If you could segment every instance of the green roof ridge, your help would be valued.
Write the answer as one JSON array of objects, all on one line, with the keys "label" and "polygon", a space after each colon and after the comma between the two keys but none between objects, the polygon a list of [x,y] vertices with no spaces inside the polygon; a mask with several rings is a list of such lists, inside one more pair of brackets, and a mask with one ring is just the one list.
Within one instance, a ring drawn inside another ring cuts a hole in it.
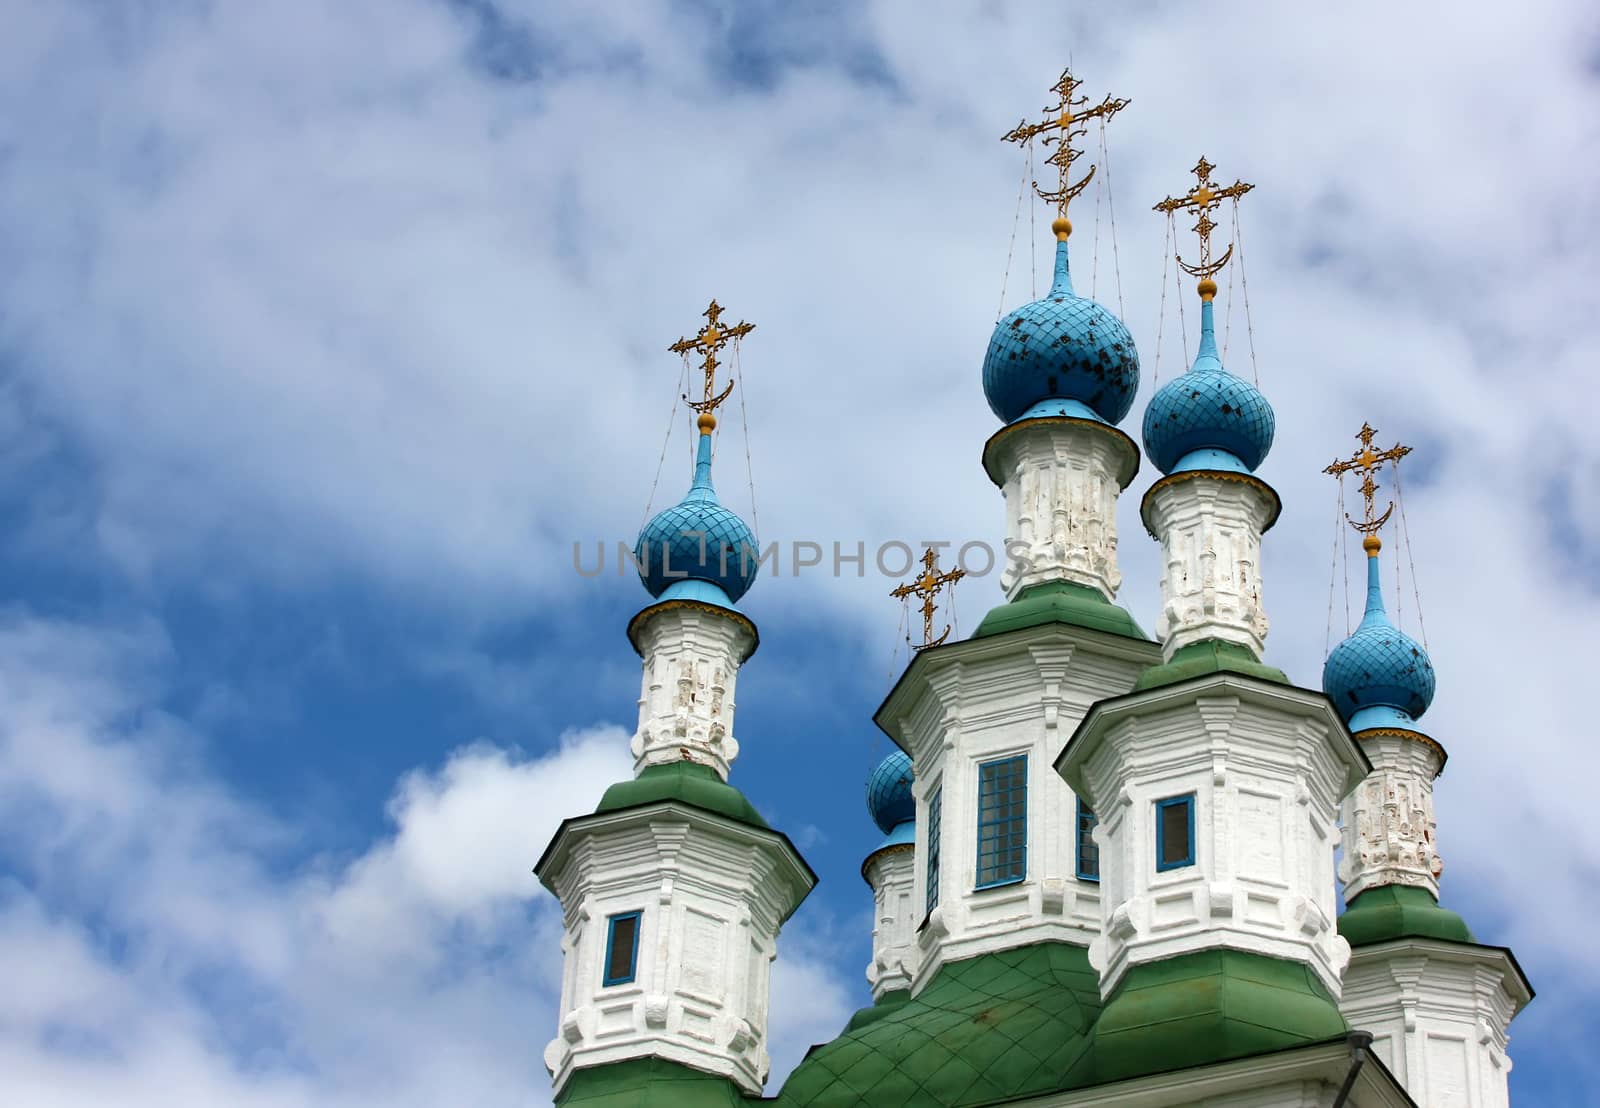
[{"label": "green roof ridge", "polygon": [[872,1020],[851,1025],[830,1043],[813,1048],[770,1102],[790,1108],[842,1108],[870,1103],[946,1106],[989,1104],[1056,1090],[1088,1045],[1090,1028],[1099,1009],[1098,975],[1089,964],[1085,947],[1047,941],[947,963],[918,994]]},{"label": "green roof ridge", "polygon": [[675,801],[710,812],[765,830],[771,829],[751,802],[736,788],[726,782],[710,767],[687,761],[648,766],[636,778],[614,784],[606,790],[594,814],[602,814],[664,801]]},{"label": "green roof ridge", "polygon": [[889,991],[875,1001],[873,1005],[861,1009],[854,1013],[846,1025],[845,1031],[851,1031],[871,1023],[886,1016],[896,1008],[910,1000],[911,994],[909,989]]},{"label": "green roof ridge", "polygon": [[1131,967],[1106,1003],[1094,1027],[1092,1047],[1068,1078],[1072,1088],[1217,1063],[1327,1040],[1348,1032],[1335,1000],[1307,965],[1233,949],[1213,949]]},{"label": "green roof ridge", "polygon": [[735,1105],[745,1108],[757,1102],[747,1097],[730,1079],[706,1073],[678,1063],[655,1057],[647,1057],[576,1069],[554,1102],[561,1108],[709,1108],[719,1105]]},{"label": "green roof ridge", "polygon": [[1022,590],[1015,598],[992,609],[981,622],[972,637],[979,638],[1051,623],[1064,623],[1146,641],[1151,641],[1127,610],[1109,601],[1097,589],[1067,581],[1055,580],[1030,586]]},{"label": "green roof ridge", "polygon": [[1168,662],[1146,668],[1136,682],[1133,691],[1138,692],[1171,684],[1210,673],[1228,671],[1286,685],[1292,684],[1284,672],[1259,661],[1249,649],[1239,644],[1208,639],[1181,647]]},{"label": "green roof ridge", "polygon": [[1456,913],[1441,906],[1431,892],[1422,887],[1387,885],[1368,889],[1359,894],[1338,918],[1338,931],[1353,946],[1365,946],[1401,938],[1429,938],[1468,943],[1476,942],[1465,921]]}]

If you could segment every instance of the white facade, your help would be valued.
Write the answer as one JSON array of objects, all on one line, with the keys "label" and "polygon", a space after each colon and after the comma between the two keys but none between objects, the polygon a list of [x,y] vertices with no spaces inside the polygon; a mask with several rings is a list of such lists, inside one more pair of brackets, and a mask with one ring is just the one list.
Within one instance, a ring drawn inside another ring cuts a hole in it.
[{"label": "white facade", "polygon": [[1173,474],[1155,483],[1141,504],[1144,523],[1163,546],[1162,607],[1155,631],[1168,661],[1182,647],[1208,639],[1244,646],[1260,659],[1269,625],[1262,603],[1261,538],[1278,513],[1277,496],[1260,479],[1243,475],[1197,472]]},{"label": "white facade", "polygon": [[921,917],[914,902],[916,875],[914,847],[909,844],[896,844],[879,849],[867,858],[862,871],[874,894],[874,927],[872,937],[872,960],[866,972],[875,1003],[888,993],[910,989],[915,979],[919,956],[915,929]]},{"label": "white facade", "polygon": [[1348,1022],[1374,1034],[1373,1048],[1418,1104],[1434,1108],[1506,1108],[1509,1102],[1508,1077],[1512,1066],[1507,1050],[1509,1022],[1532,995],[1509,953],[1499,948],[1412,938],[1356,949],[1346,972],[1340,1007]]},{"label": "white facade", "polygon": [[1443,765],[1444,753],[1439,744],[1415,732],[1379,730],[1360,732],[1356,737],[1373,765],[1373,771],[1343,803],[1343,850],[1339,870],[1347,904],[1369,888],[1386,885],[1404,885],[1425,888],[1437,899],[1443,864],[1436,847],[1433,783]]},{"label": "white facade", "polygon": [[[792,847],[780,835],[681,805],[665,803],[584,817],[562,825],[538,873],[562,903],[564,968],[558,1033],[543,1055],[558,1093],[574,1069],[653,1055],[731,1078],[747,1091],[759,1093],[770,1067],[767,1045],[769,976],[780,926],[816,881]],[[609,920],[635,911],[640,913],[636,969],[631,981],[605,985]]]},{"label": "white facade", "polygon": [[[1159,658],[1155,644],[1057,623],[942,647],[918,656],[878,714],[879,723],[892,731],[913,759],[917,838],[913,913],[921,922],[917,935],[920,954],[915,987],[919,990],[946,962],[1050,939],[1088,945],[1101,930],[1100,885],[1077,878],[1075,840],[1076,797],[1050,768],[1072,730],[1096,700],[1131,689],[1138,673]],[[979,765],[1018,754],[1027,755],[1026,866],[1021,881],[977,889]],[[937,903],[928,909],[929,835],[933,826],[940,828]],[[938,795],[938,820],[932,820],[929,803]]]},{"label": "white facade", "polygon": [[[1134,699],[1097,708],[1058,764],[1061,773],[1097,811],[1105,933],[1090,945],[1090,961],[1101,974],[1101,994],[1108,996],[1130,966],[1221,947],[1306,963],[1335,997],[1350,948],[1337,931],[1333,859],[1340,799],[1366,774],[1366,764],[1326,699],[1295,688],[1219,672],[1210,677],[1146,691]],[[1161,871],[1157,864],[1157,821],[1160,802],[1192,797],[1192,863]]]},{"label": "white facade", "polygon": [[1117,563],[1116,505],[1119,494],[1138,469],[1138,452],[1131,440],[1111,426],[1073,418],[1028,419],[1007,427],[990,439],[983,461],[992,480],[1002,489],[1006,510],[1006,565],[1000,581],[1009,600],[1028,587],[1050,581],[1066,581],[1094,588],[1110,600],[1122,583]]},{"label": "white facade", "polygon": [[732,732],[735,684],[740,665],[755,648],[754,626],[739,613],[692,601],[667,601],[641,612],[630,631],[644,662],[638,728],[630,745],[637,773],[650,765],[675,763],[687,760],[712,767],[725,781],[740,747]]}]

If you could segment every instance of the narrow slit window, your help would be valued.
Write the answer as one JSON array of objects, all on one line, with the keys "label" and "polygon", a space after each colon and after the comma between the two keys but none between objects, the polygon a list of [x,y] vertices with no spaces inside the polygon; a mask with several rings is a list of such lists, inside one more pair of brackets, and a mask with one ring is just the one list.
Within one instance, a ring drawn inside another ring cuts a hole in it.
[{"label": "narrow slit window", "polygon": [[611,986],[633,982],[636,976],[639,935],[642,912],[634,911],[609,917],[607,927],[607,939],[604,963],[603,986]]},{"label": "narrow slit window", "polygon": [[926,877],[926,911],[930,913],[939,901],[940,861],[940,841],[942,798],[942,787],[934,790],[928,802],[927,832],[928,838]]},{"label": "narrow slit window", "polygon": [[1084,804],[1081,798],[1076,799],[1076,875],[1080,880],[1098,881],[1100,876],[1100,864],[1099,847],[1092,836],[1097,823],[1097,818],[1094,812]]},{"label": "narrow slit window", "polygon": [[1194,794],[1156,801],[1156,859],[1158,872],[1194,865]]},{"label": "narrow slit window", "polygon": [[1020,755],[979,764],[977,888],[985,888],[1024,880],[1026,869],[1026,827],[1027,755]]}]

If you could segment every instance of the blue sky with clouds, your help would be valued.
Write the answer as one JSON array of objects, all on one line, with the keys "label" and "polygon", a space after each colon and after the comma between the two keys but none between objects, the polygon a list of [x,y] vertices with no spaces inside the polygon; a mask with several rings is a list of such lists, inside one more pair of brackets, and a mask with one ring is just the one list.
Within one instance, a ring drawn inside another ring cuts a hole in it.
[{"label": "blue sky with clouds", "polygon": [[[1487,941],[1512,944],[1541,994],[1513,1026],[1513,1091],[1522,1104],[1585,1103],[1594,1082],[1600,892],[1588,654],[1600,616],[1600,443],[1593,434],[1600,22],[1589,5],[1303,6],[814,4],[433,0],[0,2],[0,721],[0,1100],[27,1105],[543,1105],[560,956],[555,908],[528,872],[556,824],[627,772],[639,668],[622,630],[645,596],[627,577],[576,575],[571,544],[632,539],[646,511],[679,370],[666,351],[713,295],[759,328],[743,349],[750,455],[763,538],[785,542],[1000,541],[1002,508],[977,459],[993,426],[978,371],[1008,270],[1007,307],[1025,299],[1049,252],[1041,216],[1014,217],[1021,164],[996,136],[1033,110],[1069,56],[1090,88],[1134,99],[1111,129],[1112,190],[1073,241],[1079,286],[1120,304],[1145,362],[1141,400],[1187,360],[1175,291],[1162,298],[1163,225],[1149,204],[1184,187],[1198,153],[1259,186],[1244,208],[1252,331],[1232,334],[1228,363],[1243,371],[1252,339],[1280,438],[1262,472],[1286,501],[1265,549],[1270,660],[1313,685],[1327,643],[1334,493],[1320,473],[1365,419],[1415,446],[1406,507],[1440,692],[1426,723],[1452,754],[1437,793],[1445,895]],[[786,931],[773,993],[778,1072],[864,1002],[869,903],[857,866],[874,839],[857,784],[888,747],[869,719],[905,659],[887,579],[788,569],[749,594],[763,647],[741,677],[736,782],[801,845],[823,882]],[[1148,465],[1121,510],[1124,603],[1153,625],[1160,571],[1135,515]],[[717,469],[726,502],[750,504],[739,418],[729,413]],[[688,483],[688,420],[680,408],[654,504]],[[959,586],[956,618],[968,630],[999,595],[993,576]]]}]

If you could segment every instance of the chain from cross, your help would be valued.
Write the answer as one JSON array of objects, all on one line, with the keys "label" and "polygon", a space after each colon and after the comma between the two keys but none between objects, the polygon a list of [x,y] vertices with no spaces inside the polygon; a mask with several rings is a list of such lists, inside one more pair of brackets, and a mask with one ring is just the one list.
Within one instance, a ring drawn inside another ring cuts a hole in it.
[{"label": "chain from cross", "polygon": [[723,309],[714,298],[703,314],[708,322],[699,330],[694,338],[681,338],[669,347],[669,351],[686,357],[692,352],[702,353],[704,357],[701,368],[704,374],[704,394],[702,400],[691,400],[686,393],[683,397],[689,407],[705,415],[710,414],[726,400],[735,385],[731,380],[719,394],[715,394],[715,373],[720,364],[717,354],[728,342],[740,339],[754,330],[754,325],[743,321],[725,328],[720,321]]},{"label": "chain from cross", "polygon": [[937,607],[935,598],[945,586],[952,585],[966,575],[965,571],[959,568],[943,573],[939,572],[937,564],[937,552],[931,546],[925,550],[922,562],[924,567],[922,573],[909,582],[892,590],[890,595],[900,600],[915,595],[923,601],[921,607],[924,620],[924,641],[913,649],[920,651],[942,644],[949,636],[951,628],[948,624],[936,640],[933,636],[933,624]]},{"label": "chain from cross", "polygon": [[1363,479],[1360,488],[1365,504],[1364,519],[1359,521],[1346,514],[1346,518],[1354,529],[1369,537],[1363,542],[1373,544],[1368,553],[1375,553],[1377,548],[1376,532],[1388,521],[1394,509],[1392,500],[1381,515],[1375,515],[1375,497],[1378,487],[1373,475],[1386,463],[1396,463],[1411,451],[1411,447],[1398,444],[1387,450],[1375,450],[1371,444],[1377,432],[1366,422],[1356,437],[1361,441],[1361,448],[1348,459],[1330,464],[1323,472],[1341,478],[1348,472],[1359,472]]},{"label": "chain from cross", "polygon": [[1199,216],[1193,230],[1198,234],[1200,242],[1200,262],[1192,265],[1176,255],[1177,264],[1192,276],[1208,280],[1225,267],[1231,257],[1234,247],[1231,243],[1221,258],[1212,261],[1210,235],[1218,227],[1208,214],[1224,199],[1237,199],[1253,189],[1254,185],[1237,180],[1230,186],[1219,188],[1211,180],[1211,173],[1215,168],[1203,155],[1191,172],[1197,176],[1197,182],[1183,197],[1175,198],[1170,196],[1154,206],[1154,210],[1171,215],[1181,210],[1191,210]]},{"label": "chain from cross", "polygon": [[1057,206],[1060,218],[1066,219],[1069,202],[1082,192],[1094,176],[1097,166],[1091,166],[1087,174],[1074,184],[1070,179],[1072,165],[1082,152],[1072,144],[1086,134],[1084,122],[1093,119],[1108,120],[1132,101],[1107,95],[1101,103],[1092,108],[1083,109],[1089,98],[1074,96],[1081,83],[1066,69],[1051,91],[1058,95],[1058,104],[1043,110],[1053,116],[1033,125],[1020,120],[1018,126],[1002,137],[1002,141],[1028,144],[1037,136],[1044,134],[1043,145],[1057,147],[1045,162],[1058,168],[1058,183],[1055,189],[1045,189],[1036,179],[1032,184],[1040,198]]}]

